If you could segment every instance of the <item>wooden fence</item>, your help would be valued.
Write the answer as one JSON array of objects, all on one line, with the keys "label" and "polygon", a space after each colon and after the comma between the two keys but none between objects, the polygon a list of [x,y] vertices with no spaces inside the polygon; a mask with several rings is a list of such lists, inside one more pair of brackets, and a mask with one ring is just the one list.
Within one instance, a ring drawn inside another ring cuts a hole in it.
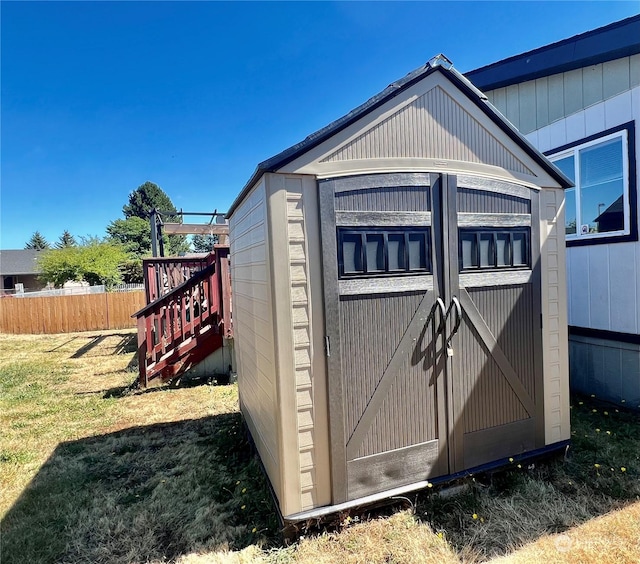
[{"label": "wooden fence", "polygon": [[0,298],[0,333],[27,334],[49,334],[96,330],[129,328],[136,326],[136,319],[130,316],[146,305],[145,291],[48,297]]}]

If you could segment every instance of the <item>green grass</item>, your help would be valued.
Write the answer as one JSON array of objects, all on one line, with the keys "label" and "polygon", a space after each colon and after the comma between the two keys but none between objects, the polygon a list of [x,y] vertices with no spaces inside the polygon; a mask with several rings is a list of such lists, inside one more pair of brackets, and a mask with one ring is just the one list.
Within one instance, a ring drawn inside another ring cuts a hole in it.
[{"label": "green grass", "polygon": [[447,499],[436,495],[437,488],[411,495],[404,504],[339,519],[324,531],[306,532],[304,540],[286,546],[279,534],[275,510],[263,473],[249,443],[237,409],[237,386],[165,387],[138,393],[122,393],[135,376],[132,353],[122,354],[122,335],[102,339],[81,335],[30,338],[0,336],[0,486],[2,490],[2,563],[105,562],[114,563],[173,562],[190,563],[254,561],[273,562],[478,562],[509,553],[545,535],[565,531],[640,499],[640,414],[603,405],[592,398],[574,398],[572,413],[573,443],[567,455],[519,468],[517,460],[504,471],[465,478],[466,492]]},{"label": "green grass", "polygon": [[182,389],[160,388],[133,394],[120,394],[136,375],[130,369],[131,354],[115,358],[117,347],[87,350],[91,339],[58,336],[59,346],[52,355],[48,339],[29,338],[29,346],[15,347],[15,336],[0,353],[0,412],[4,431],[0,439],[0,465],[3,494],[2,563],[96,562],[139,562],[171,560],[189,552],[233,550],[278,537],[274,509],[261,469],[251,449],[237,409],[237,386],[203,386]]},{"label": "green grass", "polygon": [[138,428],[60,445],[3,521],[3,562],[124,562],[171,559],[190,552],[240,549],[276,532],[277,528],[273,515],[273,507],[261,472],[244,435],[239,414],[224,414],[196,420]]}]

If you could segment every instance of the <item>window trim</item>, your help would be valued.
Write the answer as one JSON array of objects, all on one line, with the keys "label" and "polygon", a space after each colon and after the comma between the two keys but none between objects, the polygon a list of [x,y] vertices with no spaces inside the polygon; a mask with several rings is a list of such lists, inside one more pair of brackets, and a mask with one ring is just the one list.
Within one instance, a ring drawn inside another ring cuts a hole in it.
[{"label": "window trim", "polygon": [[[623,158],[623,205],[625,222],[629,230],[582,235],[578,234],[565,236],[567,247],[638,241],[638,219],[636,173],[635,122],[631,121],[626,123],[544,152],[547,157],[553,162],[572,155],[576,155],[579,150],[619,137],[623,140],[623,157],[625,153],[627,159]],[[578,191],[576,186],[576,220],[578,216]],[[580,229],[577,221],[576,232]],[[577,167],[578,159],[574,159]]]},{"label": "window trim", "polygon": [[[371,226],[364,227],[337,227],[337,240],[338,276],[339,280],[405,276],[428,275],[433,273],[431,241],[431,227],[386,227],[382,228]],[[344,272],[343,242],[345,235],[359,235],[361,239],[361,257],[363,270],[356,272]],[[366,239],[370,235],[383,235],[384,270],[378,270],[368,271],[367,264]],[[399,234],[404,235],[405,269],[389,270],[388,243],[388,236]],[[425,254],[426,268],[410,268],[408,239],[413,233],[422,235],[425,246]]]}]

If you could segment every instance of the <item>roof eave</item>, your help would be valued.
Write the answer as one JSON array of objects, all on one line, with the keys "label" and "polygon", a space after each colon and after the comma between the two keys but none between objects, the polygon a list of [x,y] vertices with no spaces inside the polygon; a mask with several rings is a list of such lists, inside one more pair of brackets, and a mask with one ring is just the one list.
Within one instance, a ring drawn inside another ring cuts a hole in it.
[{"label": "roof eave", "polygon": [[467,77],[483,90],[487,91],[593,65],[640,53],[640,14],[596,29],[504,59],[466,73]]}]

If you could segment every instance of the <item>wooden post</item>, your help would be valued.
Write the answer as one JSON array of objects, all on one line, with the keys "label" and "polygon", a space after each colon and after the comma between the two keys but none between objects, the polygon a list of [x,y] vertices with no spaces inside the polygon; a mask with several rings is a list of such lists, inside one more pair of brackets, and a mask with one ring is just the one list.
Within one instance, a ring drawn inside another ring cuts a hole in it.
[{"label": "wooden post", "polygon": [[145,318],[142,316],[137,319],[137,324],[138,330],[137,334],[138,348],[137,350],[139,366],[139,385],[144,388],[146,388],[148,384],[148,380],[146,366],[146,353],[147,349],[146,338],[146,329]]}]

